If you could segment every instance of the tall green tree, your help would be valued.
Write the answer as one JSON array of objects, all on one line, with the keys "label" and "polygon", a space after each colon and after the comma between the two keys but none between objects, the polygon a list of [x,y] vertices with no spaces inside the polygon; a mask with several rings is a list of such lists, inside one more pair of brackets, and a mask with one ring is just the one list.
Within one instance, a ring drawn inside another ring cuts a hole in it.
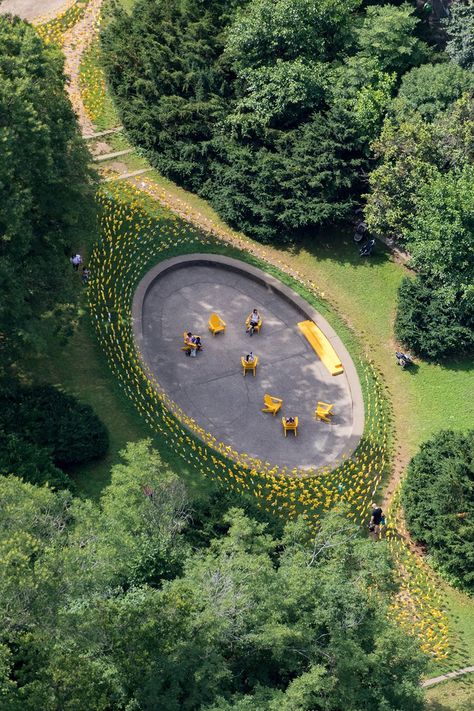
[{"label": "tall green tree", "polygon": [[422,117],[424,121],[431,122],[457,100],[466,94],[473,95],[474,91],[474,74],[465,70],[455,64],[450,63],[425,64],[415,67],[405,74],[402,78],[397,98],[393,105],[393,109],[401,121],[404,115],[410,114],[415,111]]},{"label": "tall green tree", "polygon": [[474,0],[458,0],[450,5],[450,16],[443,23],[447,31],[449,39],[446,46],[446,50],[453,62],[468,70],[474,70]]},{"label": "tall green tree", "polygon": [[429,552],[444,573],[470,591],[474,589],[474,430],[462,433],[446,430],[438,433],[423,445],[409,464],[402,491],[402,497],[407,523],[414,538],[427,546]]},{"label": "tall green tree", "polygon": [[290,60],[304,59],[326,61],[333,59],[351,41],[350,24],[350,15],[362,4],[360,0],[277,0],[252,0],[238,15],[227,35],[226,52],[236,70],[272,65],[279,60]]},{"label": "tall green tree", "polygon": [[366,15],[361,26],[357,31],[359,50],[362,55],[375,58],[381,71],[394,72],[401,74],[409,69],[426,61],[430,55],[430,50],[427,44],[415,36],[415,29],[419,21],[414,15],[414,9],[407,2],[398,7],[388,4],[369,6],[366,11]]},{"label": "tall green tree", "polygon": [[0,16],[0,293],[0,353],[3,364],[12,360],[22,350],[38,344],[47,329],[69,325],[74,320],[77,295],[70,272],[69,256],[89,242],[94,233],[94,178],[89,166],[90,157],[80,136],[74,114],[64,88],[63,60],[58,50],[45,46],[32,27],[16,18]]}]

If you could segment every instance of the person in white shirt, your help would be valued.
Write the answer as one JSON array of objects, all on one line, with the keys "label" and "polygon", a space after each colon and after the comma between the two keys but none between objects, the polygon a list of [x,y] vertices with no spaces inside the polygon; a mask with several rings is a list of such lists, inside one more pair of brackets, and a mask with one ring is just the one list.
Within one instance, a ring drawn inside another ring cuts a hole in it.
[{"label": "person in white shirt", "polygon": [[82,262],[82,258],[80,254],[76,254],[71,256],[70,261],[75,271],[78,271],[79,267],[79,266]]},{"label": "person in white shirt", "polygon": [[255,307],[250,315],[248,320],[249,322],[249,326],[248,331],[250,336],[252,336],[256,327],[260,321],[260,315]]}]

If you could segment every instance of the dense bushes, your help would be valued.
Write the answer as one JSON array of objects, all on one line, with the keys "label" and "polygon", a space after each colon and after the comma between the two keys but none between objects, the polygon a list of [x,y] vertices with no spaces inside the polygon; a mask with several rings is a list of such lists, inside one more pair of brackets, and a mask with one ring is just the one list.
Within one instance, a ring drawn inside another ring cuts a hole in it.
[{"label": "dense bushes", "polygon": [[[16,387],[0,395],[0,431],[2,435],[0,442],[0,467],[3,472],[18,474],[35,483],[41,483],[44,478],[54,485],[64,485],[67,480],[57,468],[80,464],[104,456],[108,448],[108,434],[106,428],[95,414],[90,406],[80,403],[73,397],[64,393],[49,385],[30,387]],[[21,455],[23,443],[25,444],[25,456]]]},{"label": "dense bushes", "polygon": [[464,304],[460,294],[450,294],[431,281],[420,277],[412,278],[406,277],[399,286],[397,311],[395,323],[395,337],[415,353],[426,359],[438,361],[450,357],[460,356],[474,349],[474,305]]},{"label": "dense bushes", "polygon": [[407,524],[414,538],[428,547],[428,551],[443,572],[468,590],[474,591],[474,429],[464,434],[444,430],[424,444],[409,465],[403,488],[402,497]]}]

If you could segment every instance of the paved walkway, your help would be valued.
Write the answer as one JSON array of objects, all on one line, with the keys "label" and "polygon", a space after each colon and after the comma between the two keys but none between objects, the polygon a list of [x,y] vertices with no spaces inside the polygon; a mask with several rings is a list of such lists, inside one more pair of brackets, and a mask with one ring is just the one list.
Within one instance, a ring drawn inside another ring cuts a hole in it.
[{"label": "paved walkway", "polygon": [[[353,450],[359,440],[363,423],[354,416],[351,387],[346,373],[335,377],[329,374],[310,345],[297,329],[297,323],[305,318],[294,303],[245,274],[210,265],[190,265],[164,273],[150,285],[143,300],[141,331],[143,335],[141,351],[150,369],[166,392],[183,411],[218,440],[251,457],[290,468],[308,468],[331,465],[340,456]],[[205,348],[196,358],[187,357],[180,349],[185,329],[202,335]],[[249,337],[245,332],[245,317],[255,306],[264,317],[262,333]],[[317,400],[336,404],[333,425],[316,421],[313,414]],[[282,411],[275,417],[261,412],[264,392],[284,399]],[[209,315],[215,309],[227,323],[226,333],[213,337],[206,328]],[[250,373],[243,377],[240,358],[251,350],[260,358],[255,379]],[[290,433],[285,440],[282,432],[281,415],[299,415],[300,425],[297,437]]]},{"label": "paved walkway", "polygon": [[443,682],[448,680],[462,676],[470,673],[474,673],[474,666],[471,666],[451,672],[426,680],[421,685],[426,688]]},{"label": "paved walkway", "polygon": [[39,18],[48,17],[59,13],[63,8],[71,4],[71,0],[4,0],[0,5],[0,11],[2,14],[11,13],[29,21],[32,21]]}]

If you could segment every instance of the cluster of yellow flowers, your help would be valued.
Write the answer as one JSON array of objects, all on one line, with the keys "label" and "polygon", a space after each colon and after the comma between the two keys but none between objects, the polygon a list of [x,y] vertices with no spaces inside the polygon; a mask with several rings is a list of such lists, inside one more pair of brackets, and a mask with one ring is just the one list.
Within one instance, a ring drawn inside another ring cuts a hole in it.
[{"label": "cluster of yellow flowers", "polygon": [[[105,77],[105,73],[100,63],[100,47],[97,42],[93,42],[83,55],[80,67],[80,88],[82,101],[86,112],[91,122],[97,125],[101,128],[108,128],[118,123],[118,119],[115,112],[112,100],[107,91]],[[105,120],[109,125],[102,126]]]},{"label": "cluster of yellow flowers", "polygon": [[437,660],[446,659],[449,655],[451,645],[448,618],[444,608],[443,597],[435,573],[426,565],[421,556],[411,551],[406,542],[408,538],[401,513],[400,490],[398,490],[392,500],[388,515],[387,537],[392,554],[396,562],[400,588],[392,603],[391,613],[397,621],[411,633],[419,637],[421,650]]},{"label": "cluster of yellow flowers", "polygon": [[43,23],[39,22],[36,27],[38,33],[46,43],[53,43],[62,46],[65,33],[75,25],[83,16],[87,7],[89,0],[77,0],[74,4],[50,20]]},{"label": "cluster of yellow flowers", "polygon": [[357,450],[351,457],[343,456],[330,467],[323,467],[306,470],[291,469],[255,459],[244,452],[237,452],[224,442],[219,442],[190,418],[171,400],[152,374],[146,368],[135,348],[130,317],[131,301],[139,279],[152,265],[176,252],[218,251],[220,246],[215,237],[198,232],[182,221],[163,210],[160,217],[151,217],[138,190],[130,185],[101,191],[98,197],[101,211],[101,239],[94,250],[90,264],[92,274],[89,287],[90,307],[99,338],[119,382],[151,427],[163,435],[171,448],[202,474],[238,491],[254,495],[261,507],[285,519],[303,515],[313,530],[317,528],[320,515],[342,501],[350,507],[349,516],[359,522],[367,518],[369,506],[377,488],[389,465],[387,434],[389,423],[380,380],[368,362],[360,362],[366,401],[366,425],[365,434]]}]

